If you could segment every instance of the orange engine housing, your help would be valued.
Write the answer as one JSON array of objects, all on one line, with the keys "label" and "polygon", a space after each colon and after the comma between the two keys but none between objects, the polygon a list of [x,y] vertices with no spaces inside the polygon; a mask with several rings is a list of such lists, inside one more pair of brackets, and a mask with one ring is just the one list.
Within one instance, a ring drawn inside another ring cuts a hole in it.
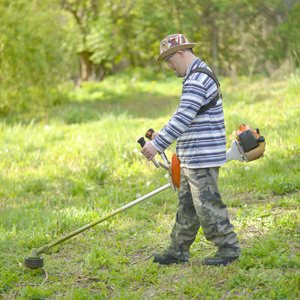
[{"label": "orange engine housing", "polygon": [[239,125],[239,128],[236,132],[237,136],[237,140],[240,141],[239,139],[239,135],[243,132],[247,130],[251,130],[253,132],[257,139],[259,138],[259,134],[256,132],[258,131],[256,131],[249,126],[244,124],[240,124],[242,125]]},{"label": "orange engine housing", "polygon": [[237,140],[239,141],[243,148],[247,157],[248,161],[252,161],[256,159],[260,158],[264,156],[265,146],[266,145],[265,138],[259,134],[259,129],[255,130],[250,127],[250,126],[243,124],[241,124],[236,132],[237,136]]}]

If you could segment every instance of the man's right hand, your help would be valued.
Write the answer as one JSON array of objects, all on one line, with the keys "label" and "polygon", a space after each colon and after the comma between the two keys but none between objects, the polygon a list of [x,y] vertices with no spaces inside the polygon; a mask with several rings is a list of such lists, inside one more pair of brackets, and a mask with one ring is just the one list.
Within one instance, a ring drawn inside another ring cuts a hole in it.
[{"label": "man's right hand", "polygon": [[153,146],[151,141],[147,141],[143,148],[142,147],[141,153],[145,156],[148,161],[151,161],[157,153],[158,152],[156,148]]},{"label": "man's right hand", "polygon": [[154,140],[155,138],[159,133],[160,132],[154,132],[152,135],[151,140]]}]

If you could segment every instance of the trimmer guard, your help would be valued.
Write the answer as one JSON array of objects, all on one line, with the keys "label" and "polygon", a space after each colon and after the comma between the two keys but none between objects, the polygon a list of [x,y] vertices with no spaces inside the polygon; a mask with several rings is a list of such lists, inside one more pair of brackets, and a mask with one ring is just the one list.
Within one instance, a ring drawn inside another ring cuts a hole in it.
[{"label": "trimmer guard", "polygon": [[181,187],[180,186],[180,163],[176,155],[177,154],[173,154],[171,162],[171,180],[173,185],[177,188]]}]

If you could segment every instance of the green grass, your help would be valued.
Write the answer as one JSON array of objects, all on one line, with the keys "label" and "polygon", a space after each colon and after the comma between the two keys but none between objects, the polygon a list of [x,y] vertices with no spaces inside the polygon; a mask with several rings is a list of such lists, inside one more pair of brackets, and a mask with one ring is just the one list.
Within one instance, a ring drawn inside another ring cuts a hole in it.
[{"label": "green grass", "polygon": [[[191,261],[182,265],[161,266],[151,263],[148,258],[152,252],[162,250],[168,245],[177,205],[176,195],[169,189],[73,238],[53,248],[54,254],[45,257],[45,269],[27,270],[21,263],[31,249],[51,242],[101,217],[167,183],[166,171],[156,168],[142,157],[137,140],[150,127],[159,130],[168,120],[178,103],[182,80],[141,70],[106,79],[100,83],[87,83],[81,88],[69,94],[69,101],[48,109],[3,116],[0,125],[1,134],[0,214],[0,298],[7,299],[247,299],[300,299],[300,225],[300,165],[300,115],[300,75],[294,75],[279,82],[261,78],[252,79],[240,78],[236,81],[221,78],[226,124],[228,149],[240,122],[258,128],[267,140],[265,158],[250,163],[230,162],[221,168],[219,186],[243,248],[239,263],[220,268],[204,267],[200,263],[204,256],[214,253],[215,248],[206,241],[201,229],[191,250]],[[169,158],[174,151],[173,144],[166,152]]]}]

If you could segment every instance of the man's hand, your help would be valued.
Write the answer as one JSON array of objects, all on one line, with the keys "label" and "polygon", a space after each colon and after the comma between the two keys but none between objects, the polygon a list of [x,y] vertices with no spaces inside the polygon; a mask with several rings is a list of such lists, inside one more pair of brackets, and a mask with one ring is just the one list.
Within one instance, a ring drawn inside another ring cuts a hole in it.
[{"label": "man's hand", "polygon": [[143,148],[142,147],[141,153],[146,157],[148,161],[152,160],[158,151],[157,150],[152,144],[151,141],[147,141]]},{"label": "man's hand", "polygon": [[154,132],[152,135],[151,139],[154,140],[157,135],[159,135],[159,132]]}]

